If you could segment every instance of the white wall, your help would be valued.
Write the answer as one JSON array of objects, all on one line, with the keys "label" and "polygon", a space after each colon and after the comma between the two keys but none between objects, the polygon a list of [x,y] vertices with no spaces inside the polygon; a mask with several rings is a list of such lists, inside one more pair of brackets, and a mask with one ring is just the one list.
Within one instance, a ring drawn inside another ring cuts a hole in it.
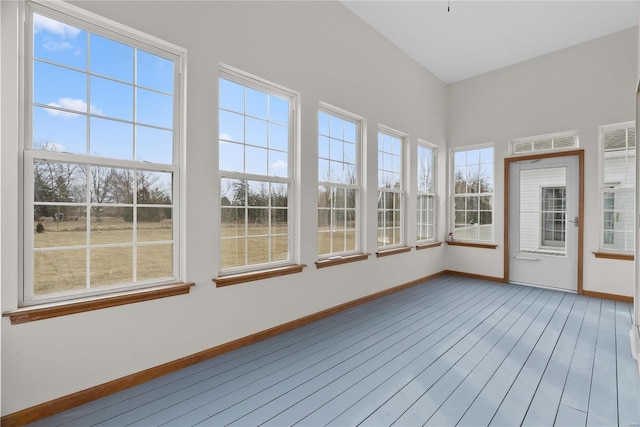
[{"label": "white wall", "polygon": [[504,204],[504,159],[508,152],[509,139],[573,130],[578,130],[580,147],[585,149],[584,289],[594,291],[629,296],[633,295],[634,267],[632,262],[616,260],[596,259],[592,253],[599,249],[599,234],[601,218],[599,214],[599,176],[598,126],[635,120],[635,101],[638,31],[634,28],[450,85],[447,143],[452,147],[491,142],[495,144],[496,162],[495,209],[494,213],[496,250],[449,247],[447,253],[447,269],[499,277],[503,275]]},{"label": "white wall", "polygon": [[[316,260],[316,111],[321,100],[366,117],[368,125],[366,189],[369,195],[367,210],[367,252],[375,252],[377,127],[381,123],[410,134],[410,158],[415,158],[417,137],[439,145],[439,223],[444,224],[446,91],[447,87],[336,2],[161,2],[75,2],[81,7],[188,49],[187,130],[187,215],[186,219],[187,265],[186,280],[197,283],[190,294],[12,326],[7,318],[2,318],[2,411],[4,415],[170,361],[371,293],[443,270],[445,247],[419,251],[317,270],[314,264]],[[218,270],[216,222],[218,215],[217,192],[217,72],[219,63],[228,64],[302,93],[301,184],[301,244],[299,261],[308,267],[300,274],[217,289],[212,281]],[[2,311],[16,309],[19,279],[18,192],[18,116],[16,32],[16,3],[2,1],[2,223]],[[415,201],[410,197],[409,219],[414,220]]]}]

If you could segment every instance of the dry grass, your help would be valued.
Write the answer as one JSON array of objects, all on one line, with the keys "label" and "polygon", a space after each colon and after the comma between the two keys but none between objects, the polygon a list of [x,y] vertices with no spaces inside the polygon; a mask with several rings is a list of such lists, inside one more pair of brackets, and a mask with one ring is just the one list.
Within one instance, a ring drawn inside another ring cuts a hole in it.
[{"label": "dry grass", "polygon": [[271,239],[266,235],[269,231],[268,226],[258,225],[249,225],[245,236],[245,231],[243,223],[242,225],[224,225],[221,230],[222,237],[221,250],[221,264],[223,269],[287,260],[289,256],[288,229],[286,225],[277,225],[271,228]]},{"label": "dry grass", "polygon": [[[133,251],[133,224],[120,219],[106,218],[99,223],[91,223],[90,245],[122,244],[118,247],[99,247],[90,249],[90,272],[87,280],[87,240],[86,223],[82,221],[44,222],[45,232],[36,234],[34,222],[34,247],[39,248],[64,248],[56,250],[36,251],[34,259],[34,289],[37,296],[58,292],[85,289],[89,282],[91,289],[123,283],[132,283],[134,274]],[[244,225],[227,224],[222,227],[222,247],[221,258],[222,268],[231,268],[285,260],[289,258],[288,229],[286,225],[277,225],[271,228],[272,238],[267,237],[268,227],[263,225],[250,225],[245,238]],[[149,280],[155,278],[172,276],[172,244],[167,244],[137,246],[137,281]],[[318,232],[318,254],[356,250],[356,231],[350,231],[346,234],[323,228]],[[171,241],[172,237],[171,221],[138,223],[137,242]],[[83,247],[79,249],[63,249],[72,246]]]},{"label": "dry grass", "polygon": [[[36,251],[34,258],[34,291],[36,295],[42,295],[59,292],[84,289],[88,287],[95,288],[117,284],[134,282],[134,271],[133,224],[120,219],[107,218],[100,222],[91,224],[91,245],[114,244],[123,244],[117,247],[92,247],[89,252],[90,260],[89,280],[87,280],[87,241],[86,222],[81,221],[44,222],[45,231],[41,233],[35,232],[37,223],[34,224],[34,248],[61,248],[79,246],[84,248],[55,250]],[[137,245],[137,281],[172,276],[172,244]],[[172,241],[171,221],[139,223],[137,229],[137,242]]]}]

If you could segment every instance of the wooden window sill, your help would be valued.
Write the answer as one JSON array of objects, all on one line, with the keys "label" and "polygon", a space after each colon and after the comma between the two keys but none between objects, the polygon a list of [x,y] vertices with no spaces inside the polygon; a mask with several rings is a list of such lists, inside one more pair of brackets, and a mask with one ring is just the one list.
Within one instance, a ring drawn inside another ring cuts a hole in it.
[{"label": "wooden window sill", "polygon": [[421,250],[431,248],[438,247],[442,245],[442,242],[432,242],[430,243],[420,244],[416,245],[416,250]]},{"label": "wooden window sill", "polygon": [[340,256],[340,257],[326,259],[320,260],[315,263],[317,268],[323,268],[338,265],[365,260],[367,260],[370,255],[368,252],[364,254],[360,254]]},{"label": "wooden window sill", "polygon": [[635,259],[633,254],[614,253],[606,252],[596,252],[593,252],[596,258],[611,259],[630,261],[634,261],[634,259]]},{"label": "wooden window sill", "polygon": [[450,241],[446,241],[447,245],[454,246],[472,247],[475,248],[492,249],[496,249],[498,245],[496,244],[488,244],[478,243],[468,242]]},{"label": "wooden window sill", "polygon": [[66,301],[45,304],[34,306],[19,308],[19,309],[3,313],[3,317],[9,317],[12,324],[18,324],[68,315],[112,307],[157,299],[190,293],[190,288],[196,284],[192,283],[176,283],[174,284],[164,285],[130,291]]},{"label": "wooden window sill", "polygon": [[212,280],[216,283],[216,287],[222,287],[259,280],[291,274],[300,273],[306,265],[304,264],[296,264],[287,266],[249,272],[220,276]]},{"label": "wooden window sill", "polygon": [[378,258],[403,253],[410,252],[412,248],[410,247],[398,247],[400,248],[395,248],[391,249],[383,250],[376,252],[376,255]]}]

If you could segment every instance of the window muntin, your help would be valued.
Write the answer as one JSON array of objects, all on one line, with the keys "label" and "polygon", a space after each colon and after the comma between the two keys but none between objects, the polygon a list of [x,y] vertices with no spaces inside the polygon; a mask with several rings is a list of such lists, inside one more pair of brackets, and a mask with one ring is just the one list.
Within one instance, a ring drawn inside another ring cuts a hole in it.
[{"label": "window muntin", "polygon": [[255,270],[292,263],[293,259],[292,242],[292,227],[293,158],[292,154],[293,114],[296,96],[276,87],[223,68],[219,82],[219,164],[221,191],[220,272],[228,273]]},{"label": "window muntin", "polygon": [[435,241],[435,201],[436,203],[435,184],[436,148],[422,141],[418,141],[417,152],[417,232],[416,237],[418,242]]},{"label": "window muntin", "polygon": [[619,124],[600,127],[600,143],[602,151],[601,201],[602,209],[601,249],[605,251],[628,253],[634,253],[635,237],[635,180],[636,134],[634,121]]},{"label": "window muntin", "polygon": [[178,213],[180,164],[179,147],[180,51],[137,35],[109,32],[106,21],[94,26],[90,18],[80,21],[63,13],[53,13],[36,5],[30,5],[27,23],[27,122],[24,157],[25,203],[25,272],[23,302],[55,300],[175,281],[179,278]]},{"label": "window muntin", "polygon": [[359,224],[360,212],[360,163],[359,159],[362,121],[324,106],[318,113],[318,253],[320,258],[356,253],[360,250],[360,228]]},{"label": "window muntin", "polygon": [[384,249],[402,246],[404,242],[404,162],[403,164],[405,139],[403,135],[385,129],[378,132],[378,210],[377,241],[378,249]]},{"label": "window muntin", "polygon": [[453,238],[468,241],[493,241],[494,171],[494,150],[492,146],[476,148],[452,150],[453,192]]}]

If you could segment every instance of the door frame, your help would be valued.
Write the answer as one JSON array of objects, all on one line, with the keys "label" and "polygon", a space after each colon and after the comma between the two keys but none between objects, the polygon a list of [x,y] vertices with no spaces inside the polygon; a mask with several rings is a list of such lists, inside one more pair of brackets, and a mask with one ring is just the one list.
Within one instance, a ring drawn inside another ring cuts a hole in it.
[{"label": "door frame", "polygon": [[583,294],[583,244],[584,222],[584,149],[578,149],[572,150],[512,157],[506,157],[504,160],[504,181],[505,185],[504,194],[504,272],[503,279],[505,283],[509,283],[509,270],[510,266],[509,247],[509,241],[510,237],[509,232],[510,178],[509,180],[511,162],[525,161],[573,156],[577,156],[578,160],[578,195],[579,199],[578,204],[578,231],[577,274],[577,294]]}]

